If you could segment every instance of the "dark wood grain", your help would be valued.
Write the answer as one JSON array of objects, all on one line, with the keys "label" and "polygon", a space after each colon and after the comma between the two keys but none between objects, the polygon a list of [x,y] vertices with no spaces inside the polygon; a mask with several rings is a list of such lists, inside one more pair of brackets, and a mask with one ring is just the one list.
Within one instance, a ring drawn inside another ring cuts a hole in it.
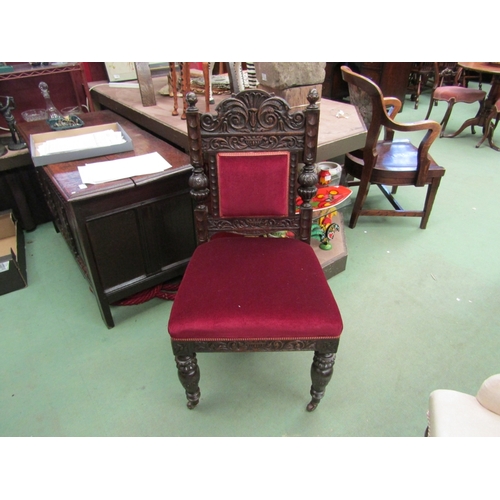
[{"label": "dark wood grain", "polygon": [[[181,151],[110,111],[103,111],[82,115],[86,126],[118,122],[132,139],[134,151],[83,160],[52,164],[36,169],[57,229],[63,236],[83,274],[90,284],[105,324],[110,328],[114,326],[110,306],[115,302],[181,275],[184,270],[195,247],[195,239],[191,200],[189,194],[188,179],[192,169],[187,155]],[[172,168],[156,174],[138,176],[81,188],[82,181],[77,168],[81,164],[141,155],[156,151],[171,164]],[[24,138],[29,141],[29,135],[48,131],[48,125],[43,122],[23,123],[20,129]]]}]

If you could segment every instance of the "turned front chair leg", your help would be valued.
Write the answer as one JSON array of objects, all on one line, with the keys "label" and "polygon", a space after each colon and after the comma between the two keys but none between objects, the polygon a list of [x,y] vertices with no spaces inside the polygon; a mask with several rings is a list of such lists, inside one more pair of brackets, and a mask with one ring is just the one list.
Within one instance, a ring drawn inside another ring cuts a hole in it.
[{"label": "turned front chair leg", "polygon": [[441,181],[441,177],[438,177],[433,179],[428,188],[424,208],[424,214],[421,220],[420,229],[426,229],[427,224],[437,193]]},{"label": "turned front chair leg", "polygon": [[199,383],[200,377],[200,373],[195,352],[191,355],[185,356],[176,356],[175,358],[178,370],[179,379],[186,392],[186,396],[188,400],[187,405],[188,409],[192,409],[199,403],[200,395]]},{"label": "turned front chair leg", "polygon": [[316,409],[320,401],[324,396],[326,387],[330,381],[333,373],[333,368],[335,361],[336,353],[321,353],[316,351],[314,355],[313,362],[311,366],[311,374],[312,384],[310,392],[312,398],[310,402],[307,406],[307,411],[311,412]]}]

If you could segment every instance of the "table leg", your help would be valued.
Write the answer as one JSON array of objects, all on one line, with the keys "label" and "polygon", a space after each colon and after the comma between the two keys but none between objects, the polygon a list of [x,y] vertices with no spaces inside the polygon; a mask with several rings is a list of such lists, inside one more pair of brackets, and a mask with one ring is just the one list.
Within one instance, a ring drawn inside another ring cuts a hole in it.
[{"label": "table leg", "polygon": [[458,130],[452,134],[442,136],[448,138],[453,138],[458,136],[462,132],[470,126],[471,128],[471,134],[475,134],[474,126],[482,126],[484,131],[483,125],[486,121],[485,114],[485,107],[484,103],[480,103],[480,108],[478,112],[475,117],[466,120]]},{"label": "table leg", "polygon": [[492,128],[491,122],[498,113],[495,106],[496,101],[500,98],[500,79],[497,75],[493,75],[490,91],[484,103],[481,103],[479,111],[474,118],[466,120],[460,128],[453,134],[444,137],[452,138],[457,136],[470,125],[472,128],[472,133],[474,133],[474,126],[481,126],[483,130],[483,135],[476,147],[479,147],[487,138],[491,147],[496,150],[499,149],[493,144],[492,139],[493,132],[496,127],[496,123]]},{"label": "table leg", "polygon": [[476,146],[478,149],[487,137],[489,146],[496,151],[500,151],[500,147],[496,146],[493,141],[493,135],[500,119],[500,100],[498,100],[497,103],[493,106],[490,114],[487,119],[487,123],[485,125],[485,132],[482,138]]}]

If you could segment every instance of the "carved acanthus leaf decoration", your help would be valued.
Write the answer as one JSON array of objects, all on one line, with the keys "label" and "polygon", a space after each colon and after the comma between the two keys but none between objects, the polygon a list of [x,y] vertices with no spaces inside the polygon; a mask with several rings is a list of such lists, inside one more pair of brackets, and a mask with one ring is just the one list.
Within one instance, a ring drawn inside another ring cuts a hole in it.
[{"label": "carved acanthus leaf decoration", "polygon": [[249,230],[254,229],[274,231],[279,229],[286,230],[294,230],[298,229],[297,219],[293,218],[264,219],[258,218],[240,218],[242,219],[234,218],[229,219],[209,219],[209,230],[221,231],[240,230],[244,229]]},{"label": "carved acanthus leaf decoration", "polygon": [[202,141],[203,147],[206,150],[218,151],[219,150],[232,150],[239,151],[247,149],[278,150],[303,149],[304,145],[303,137],[296,136],[286,136],[282,137],[275,135],[259,135],[255,136],[247,135],[236,136],[232,135],[226,139],[220,137],[214,138],[208,137],[204,137]]},{"label": "carved acanthus leaf decoration", "polygon": [[271,96],[265,92],[258,90],[240,93],[221,102],[217,109],[217,115],[203,114],[201,118],[201,127],[202,133],[235,133],[244,130],[254,133],[264,132],[270,130],[288,132],[304,129],[304,113],[292,113],[286,101],[276,96]]},{"label": "carved acanthus leaf decoration", "polygon": [[218,340],[198,342],[196,341],[190,341],[180,342],[172,341],[173,352],[178,355],[200,352],[225,352],[282,351],[292,351],[321,350],[321,352],[336,352],[338,345],[338,339],[297,339],[287,340],[284,339],[280,340]]}]

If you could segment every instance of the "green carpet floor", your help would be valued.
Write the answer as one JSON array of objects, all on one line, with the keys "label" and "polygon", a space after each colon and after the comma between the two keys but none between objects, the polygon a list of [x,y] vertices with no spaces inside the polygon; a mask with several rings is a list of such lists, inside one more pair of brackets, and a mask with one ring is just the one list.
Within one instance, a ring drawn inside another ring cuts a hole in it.
[{"label": "green carpet floor", "polygon": [[[189,412],[180,386],[166,328],[172,303],[156,299],[141,306],[113,308],[116,327],[108,331],[101,319],[94,298],[61,237],[50,223],[26,234],[29,287],[0,297],[0,436],[195,436],[423,437],[429,392],[440,387],[475,393],[485,378],[500,371],[500,338],[497,311],[500,288],[499,235],[500,154],[486,145],[475,149],[479,137],[468,130],[455,139],[437,139],[430,152],[446,170],[426,231],[419,229],[419,218],[360,218],[356,229],[345,229],[348,252],[347,270],[329,280],[342,312],[345,324],[334,373],[325,397],[316,411],[307,414],[312,353],[199,354],[202,398],[198,408]],[[429,96],[426,91],[416,111],[408,98],[398,121],[416,121],[425,118]],[[425,189],[399,188],[399,198],[404,207],[422,207]],[[456,105],[449,124],[450,132],[476,113],[477,105]],[[388,205],[376,187],[368,197],[372,206]],[[443,104],[434,109],[431,118],[440,121],[445,111]],[[415,143],[421,135],[410,136]]]}]

